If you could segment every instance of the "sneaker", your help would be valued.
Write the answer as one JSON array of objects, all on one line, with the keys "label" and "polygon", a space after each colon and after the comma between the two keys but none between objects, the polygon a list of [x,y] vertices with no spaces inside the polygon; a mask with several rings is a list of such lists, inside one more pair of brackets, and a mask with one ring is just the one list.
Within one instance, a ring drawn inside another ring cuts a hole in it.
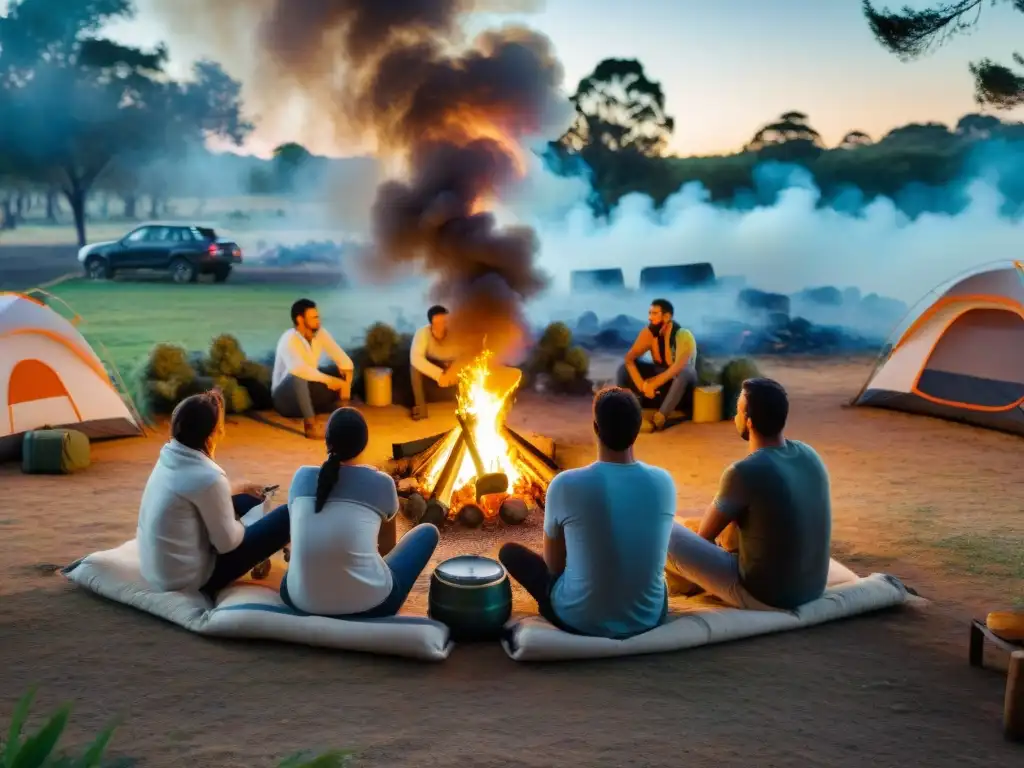
[{"label": "sneaker", "polygon": [[426,407],[421,406],[417,406],[412,408],[411,412],[411,416],[414,421],[418,421],[427,418],[427,411]]},{"label": "sneaker", "polygon": [[653,416],[651,420],[654,431],[658,431],[662,430],[665,426],[666,422],[666,418],[664,414],[660,412],[656,412]]},{"label": "sneaker", "polygon": [[312,440],[324,440],[325,434],[323,427],[319,425],[315,419],[305,419],[303,425],[305,437]]}]

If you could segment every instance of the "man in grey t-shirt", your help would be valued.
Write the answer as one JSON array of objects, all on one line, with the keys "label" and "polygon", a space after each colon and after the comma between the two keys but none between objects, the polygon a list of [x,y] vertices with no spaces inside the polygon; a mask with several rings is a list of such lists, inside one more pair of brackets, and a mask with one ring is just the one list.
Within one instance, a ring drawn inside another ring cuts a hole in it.
[{"label": "man in grey t-shirt", "polygon": [[[718,492],[695,532],[676,522],[670,541],[667,569],[670,576],[679,576],[736,607],[794,609],[821,596],[826,586],[830,557],[831,521],[830,483],[827,471],[819,455],[809,445],[785,438],[783,432],[788,415],[788,399],[783,386],[769,379],[752,379],[744,382],[735,422],[739,435],[751,445],[749,455],[729,466],[722,476]],[[738,554],[717,546],[714,541],[733,523],[738,537]]]}]

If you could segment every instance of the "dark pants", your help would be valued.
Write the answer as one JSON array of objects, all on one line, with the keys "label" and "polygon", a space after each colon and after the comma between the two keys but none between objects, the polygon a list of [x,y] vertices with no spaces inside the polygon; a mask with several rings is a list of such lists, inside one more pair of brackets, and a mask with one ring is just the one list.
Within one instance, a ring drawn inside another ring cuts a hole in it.
[{"label": "dark pants", "polygon": [[[212,598],[221,590],[242,577],[260,563],[284,548],[290,542],[290,519],[287,505],[281,505],[245,529],[243,541],[232,551],[217,555],[213,572],[201,591]],[[255,496],[240,494],[232,498],[236,518],[240,518],[263,501]]]},{"label": "dark pants", "polygon": [[[397,615],[407,598],[417,579],[425,568],[435,550],[440,538],[440,531],[433,525],[428,523],[416,526],[403,536],[384,559],[392,574],[393,587],[390,593],[380,605],[359,613],[333,616],[328,618],[349,619],[383,618]],[[281,582],[280,595],[283,602],[297,612],[304,613],[292,603],[287,587],[287,573]]]},{"label": "dark pants", "polygon": [[[331,389],[321,382],[309,381],[289,374],[272,392],[274,410],[280,415],[286,418],[295,418],[312,419],[318,414],[326,414],[331,413],[338,408],[340,393]],[[325,373],[335,376],[339,375],[336,367],[332,370],[320,369]]]},{"label": "dark pants", "polygon": [[553,625],[562,630],[574,634],[583,634],[564,623],[555,613],[551,600],[551,593],[555,580],[550,573],[542,556],[522,545],[511,542],[505,544],[500,548],[498,558],[513,579],[522,585],[538,604],[538,613]]},{"label": "dark pants", "polygon": [[[646,398],[634,384],[625,365],[621,365],[617,373],[616,380],[617,385],[631,390],[640,398],[642,406],[646,408],[656,408],[667,418],[674,410],[692,411],[693,391],[697,382],[696,368],[691,366],[683,369],[674,379],[662,386],[654,398]],[[645,381],[666,371],[667,366],[645,361],[634,361],[640,375]]]},{"label": "dark pants", "polygon": [[[413,403],[416,408],[421,409],[428,403],[435,402],[456,402],[458,387],[456,383],[448,387],[441,387],[436,381],[417,370],[415,367],[411,367],[411,376],[413,396]],[[428,360],[446,371],[450,366],[452,361]]]},{"label": "dark pants", "polygon": [[[522,545],[511,542],[503,545],[499,551],[499,560],[513,578],[522,585],[538,604],[538,611],[540,615],[560,630],[573,634],[581,635],[585,634],[569,626],[557,616],[551,601],[551,592],[555,582],[542,556]],[[658,624],[665,622],[668,611],[668,591],[666,586],[665,602]]]}]

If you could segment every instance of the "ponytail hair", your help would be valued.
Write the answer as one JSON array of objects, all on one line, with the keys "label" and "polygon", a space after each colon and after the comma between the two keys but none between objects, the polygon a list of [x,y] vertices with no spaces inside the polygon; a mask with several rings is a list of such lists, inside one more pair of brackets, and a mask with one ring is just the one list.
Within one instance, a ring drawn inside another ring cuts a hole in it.
[{"label": "ponytail hair", "polygon": [[321,512],[338,481],[342,464],[357,458],[366,448],[368,441],[368,427],[361,413],[354,408],[345,407],[335,411],[328,421],[325,437],[328,454],[327,458],[321,466],[318,474],[314,512]]}]

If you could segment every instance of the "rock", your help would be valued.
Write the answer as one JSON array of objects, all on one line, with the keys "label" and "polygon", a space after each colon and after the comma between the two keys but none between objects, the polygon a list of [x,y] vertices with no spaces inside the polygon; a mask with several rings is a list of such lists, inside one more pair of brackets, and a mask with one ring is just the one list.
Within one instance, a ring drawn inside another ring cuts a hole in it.
[{"label": "rock", "polygon": [[625,337],[620,331],[611,328],[607,328],[598,332],[593,338],[593,344],[595,348],[614,350],[628,349],[632,343],[632,339]]},{"label": "rock", "polygon": [[838,306],[842,305],[844,299],[844,295],[838,288],[830,286],[806,289],[797,294],[795,298],[808,303],[824,306]]},{"label": "rock", "polygon": [[600,325],[597,315],[591,311],[586,311],[576,321],[574,333],[590,336],[595,335],[600,331]]},{"label": "rock", "polygon": [[510,496],[504,500],[499,510],[499,516],[504,523],[511,525],[517,525],[523,523],[529,514],[529,507],[523,499],[514,496]]},{"label": "rock", "polygon": [[441,529],[448,517],[449,508],[442,502],[436,499],[432,499],[426,502],[424,513],[419,520],[419,524],[426,523],[432,524]]},{"label": "rock", "polygon": [[483,524],[484,514],[480,507],[475,504],[466,504],[460,510],[458,514],[458,519],[461,524],[469,528],[476,528]]},{"label": "rock", "polygon": [[399,480],[396,485],[398,494],[408,494],[419,489],[419,480],[415,477],[407,477]]},{"label": "rock", "polygon": [[612,319],[601,324],[600,332],[611,330],[617,331],[621,337],[629,339],[629,344],[635,338],[646,325],[646,323],[640,319],[624,315],[618,315]]},{"label": "rock", "polygon": [[737,296],[737,306],[741,309],[749,311],[790,314],[790,300],[788,296],[748,288],[741,290]]},{"label": "rock", "polygon": [[404,517],[415,525],[422,521],[428,505],[424,497],[419,493],[411,493],[408,498],[400,499],[401,510]]}]

